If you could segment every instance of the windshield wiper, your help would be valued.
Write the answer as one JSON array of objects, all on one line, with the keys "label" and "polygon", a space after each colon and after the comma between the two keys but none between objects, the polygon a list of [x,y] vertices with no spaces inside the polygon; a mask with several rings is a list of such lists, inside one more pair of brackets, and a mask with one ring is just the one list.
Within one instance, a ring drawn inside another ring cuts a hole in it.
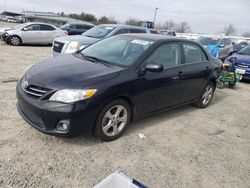
[{"label": "windshield wiper", "polygon": [[245,54],[241,52],[237,52],[237,54],[240,54],[245,55]]},{"label": "windshield wiper", "polygon": [[103,64],[108,67],[110,67],[110,62],[107,61],[97,57],[90,56],[86,56],[82,54],[86,59],[91,60],[93,61],[91,62],[95,61],[93,62],[99,62]]}]

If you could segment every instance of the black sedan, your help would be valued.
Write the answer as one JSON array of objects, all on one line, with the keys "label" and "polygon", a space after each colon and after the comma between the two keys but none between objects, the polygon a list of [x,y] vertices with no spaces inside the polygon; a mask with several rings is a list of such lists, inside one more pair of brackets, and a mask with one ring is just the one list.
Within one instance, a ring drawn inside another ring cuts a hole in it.
[{"label": "black sedan", "polygon": [[173,38],[159,35],[141,34],[128,34],[124,35],[119,35],[102,40],[76,53],[64,55],[49,59],[30,68],[17,85],[17,96],[18,100],[17,107],[20,114],[28,123],[41,132],[58,136],[63,136],[68,137],[78,135],[82,133],[91,133],[103,140],[108,141],[113,140],[122,135],[130,121],[143,117],[150,114],[164,110],[169,109],[192,103],[196,104],[199,108],[204,108],[208,106],[212,100],[216,85],[218,62],[206,52],[202,46],[195,42],[183,39]]}]

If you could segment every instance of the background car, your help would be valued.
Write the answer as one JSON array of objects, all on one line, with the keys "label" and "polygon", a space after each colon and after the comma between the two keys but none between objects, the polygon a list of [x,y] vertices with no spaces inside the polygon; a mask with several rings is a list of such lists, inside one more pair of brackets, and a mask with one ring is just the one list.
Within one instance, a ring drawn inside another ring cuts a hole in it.
[{"label": "background car", "polygon": [[158,31],[159,33],[160,34],[172,36],[176,36],[176,32],[171,30],[160,30]]},{"label": "background car", "polygon": [[201,37],[197,39],[197,43],[198,42],[201,44],[206,48],[209,46],[207,45],[219,45],[219,49],[217,57],[223,60],[233,53],[233,45],[231,40],[227,38],[221,37]]},{"label": "background car", "polygon": [[120,34],[131,33],[156,33],[155,30],[142,27],[132,26],[128,25],[110,24],[103,24],[95,27],[85,32],[81,35],[73,36],[59,37],[54,40],[53,45],[53,56],[56,56],[62,54],[68,53],[72,53],[79,50],[84,48],[98,41],[108,37]]},{"label": "background car", "polygon": [[235,61],[236,71],[237,73],[241,74],[243,79],[250,79],[250,45],[248,45],[248,46],[242,49],[238,52],[235,53],[229,57],[225,60],[225,63],[230,63],[231,61]]},{"label": "background car", "polygon": [[122,135],[130,121],[164,110],[192,103],[201,108],[207,107],[211,103],[216,86],[217,75],[214,62],[215,58],[211,57],[201,45],[193,41],[167,37],[161,35],[149,34],[125,34],[106,38],[80,51],[70,54],[66,54],[49,59],[30,68],[25,74],[17,86],[18,110],[22,117],[30,124],[41,132],[58,136],[73,136],[85,133],[93,134],[100,139],[107,141],[113,140]]},{"label": "background car", "polygon": [[250,44],[246,41],[243,41],[237,44],[234,44],[233,47],[233,52],[237,52],[244,48],[245,47],[249,45]]},{"label": "background car", "polygon": [[52,44],[53,40],[57,37],[62,36],[67,36],[66,32],[50,24],[31,22],[29,23],[21,24],[16,26],[16,27],[11,30],[6,31],[4,35],[4,41],[12,45],[17,46],[21,44]]},{"label": "background car", "polygon": [[60,27],[60,29],[67,31],[68,35],[79,35],[92,28],[93,26],[94,28],[94,24],[88,23],[68,23]]}]

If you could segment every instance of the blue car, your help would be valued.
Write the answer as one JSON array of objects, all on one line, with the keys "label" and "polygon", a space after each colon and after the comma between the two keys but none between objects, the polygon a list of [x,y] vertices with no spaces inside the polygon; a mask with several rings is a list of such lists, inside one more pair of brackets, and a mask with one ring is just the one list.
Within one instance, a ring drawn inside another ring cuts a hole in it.
[{"label": "blue car", "polygon": [[250,80],[250,45],[247,46],[238,52],[235,53],[229,57],[225,60],[225,63],[229,62],[231,58],[235,59],[235,63],[236,71],[237,73],[241,74],[243,79],[247,79]]}]

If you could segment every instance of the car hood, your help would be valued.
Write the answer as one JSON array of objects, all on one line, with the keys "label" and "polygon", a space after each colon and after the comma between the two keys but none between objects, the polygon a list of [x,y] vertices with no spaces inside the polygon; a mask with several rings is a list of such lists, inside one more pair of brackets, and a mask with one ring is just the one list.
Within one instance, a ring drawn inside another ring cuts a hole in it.
[{"label": "car hood", "polygon": [[2,27],[4,28],[0,28],[0,32],[2,32],[7,30],[14,29],[10,27]]},{"label": "car hood", "polygon": [[233,57],[237,58],[236,60],[236,64],[237,63],[247,64],[250,65],[250,56],[248,55],[238,54],[236,53],[234,54],[228,58]]},{"label": "car hood", "polygon": [[71,35],[73,36],[69,36],[59,37],[54,40],[58,42],[66,43],[74,41],[78,41],[80,44],[81,45],[89,45],[95,43],[95,42],[101,40],[97,38],[93,38],[81,35]]},{"label": "car hood", "polygon": [[64,89],[68,88],[71,89],[77,89],[90,87],[101,82],[104,82],[115,77],[119,75],[121,68],[112,66],[108,67],[101,63],[96,63],[88,61],[71,54],[67,54],[52,58],[35,65],[29,69],[25,75],[25,79],[27,80],[29,84],[51,89]]}]

